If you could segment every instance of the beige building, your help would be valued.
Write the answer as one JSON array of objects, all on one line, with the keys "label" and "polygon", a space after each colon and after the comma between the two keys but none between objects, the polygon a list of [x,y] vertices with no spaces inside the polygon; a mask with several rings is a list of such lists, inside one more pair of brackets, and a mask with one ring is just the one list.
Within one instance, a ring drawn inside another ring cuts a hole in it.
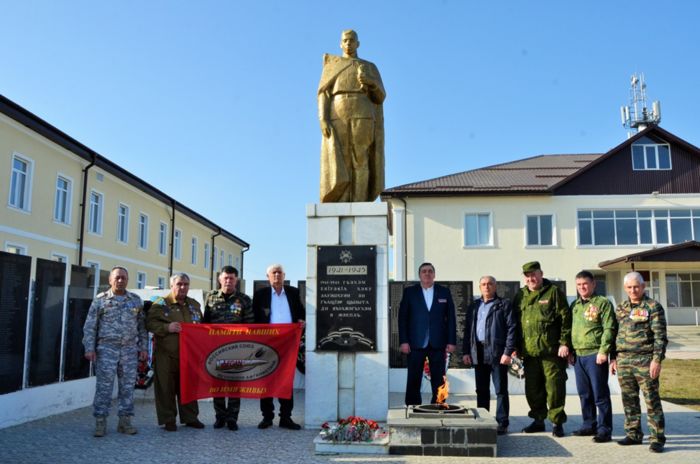
[{"label": "beige building", "polygon": [[521,281],[520,265],[528,261],[539,260],[548,279],[565,281],[568,297],[575,297],[575,274],[583,269],[593,272],[604,292],[619,302],[623,298],[622,277],[631,270],[637,270],[645,277],[650,294],[663,303],[671,324],[696,324],[700,303],[700,149],[655,125],[644,130],[604,154],[543,155],[391,188],[383,192],[382,198],[391,204],[392,213],[393,275],[396,280],[417,280],[417,266],[427,260],[435,264],[438,280],[478,281],[479,276],[491,274],[503,281]]},{"label": "beige building", "polygon": [[0,96],[0,169],[3,203],[0,207],[0,247],[4,251],[108,270],[117,265],[126,267],[130,274],[130,286],[141,288],[148,286],[168,287],[167,279],[174,272],[186,272],[192,277],[192,288],[210,289],[215,283],[215,270],[224,265],[234,265],[243,274],[243,257],[249,246],[246,242],[77,141],[5,97]]}]

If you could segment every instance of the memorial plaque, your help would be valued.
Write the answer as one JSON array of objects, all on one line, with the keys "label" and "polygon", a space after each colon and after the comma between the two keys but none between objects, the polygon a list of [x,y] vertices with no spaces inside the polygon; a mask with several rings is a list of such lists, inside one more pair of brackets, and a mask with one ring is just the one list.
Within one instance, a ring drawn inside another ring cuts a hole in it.
[{"label": "memorial plaque", "polygon": [[60,354],[63,313],[66,264],[38,258],[36,264],[36,285],[32,315],[31,345],[29,371],[29,386],[44,385],[59,381]]},{"label": "memorial plaque", "polygon": [[550,282],[561,290],[564,295],[567,295],[566,286],[566,281],[562,280],[553,280]]},{"label": "memorial plaque", "polygon": [[97,293],[105,292],[106,291],[110,289],[111,287],[109,283],[109,278],[111,271],[109,270],[100,270],[99,275],[99,283]]},{"label": "memorial plaque", "polygon": [[521,282],[517,281],[497,281],[496,288],[496,293],[499,297],[510,300],[512,302],[515,296],[518,291],[522,286]]},{"label": "memorial plaque", "polygon": [[68,292],[68,309],[64,350],[64,380],[71,380],[89,377],[90,362],[84,356],[84,349],[82,344],[83,328],[94,294],[95,272],[93,268],[81,267],[72,264],[70,284]]},{"label": "memorial plaque", "polygon": [[317,290],[316,329],[317,351],[376,351],[376,246],[318,246],[317,251]]},{"label": "memorial plaque", "polygon": [[[450,289],[455,306],[456,315],[457,347],[456,352],[452,354],[448,368],[463,368],[461,361],[461,350],[467,309],[470,303],[473,299],[473,287],[472,282],[460,281],[436,281],[436,283]],[[400,303],[404,288],[411,285],[418,284],[418,282],[412,282],[403,281],[399,282],[391,282],[389,286],[390,314],[390,368],[406,368],[406,357],[400,352],[400,348],[398,328],[398,315]]]},{"label": "memorial plaque", "polygon": [[20,390],[22,386],[26,336],[27,316],[31,268],[31,257],[8,253],[0,251],[0,311],[0,395]]}]

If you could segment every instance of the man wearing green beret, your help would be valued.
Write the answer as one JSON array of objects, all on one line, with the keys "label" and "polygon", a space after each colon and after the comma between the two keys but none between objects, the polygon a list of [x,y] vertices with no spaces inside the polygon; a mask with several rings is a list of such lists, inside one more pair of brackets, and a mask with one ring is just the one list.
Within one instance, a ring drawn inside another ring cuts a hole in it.
[{"label": "man wearing green beret", "polygon": [[567,363],[571,341],[571,316],[565,295],[548,280],[543,278],[543,273],[539,262],[533,261],[522,265],[525,284],[514,297],[513,305],[519,312],[521,334],[519,351],[523,358],[525,370],[525,392],[530,410],[529,415],[534,421],[522,430],[525,434],[545,431],[545,418],[549,418],[553,425],[552,434],[556,437],[564,436],[563,424],[567,419],[564,409],[566,395]]}]

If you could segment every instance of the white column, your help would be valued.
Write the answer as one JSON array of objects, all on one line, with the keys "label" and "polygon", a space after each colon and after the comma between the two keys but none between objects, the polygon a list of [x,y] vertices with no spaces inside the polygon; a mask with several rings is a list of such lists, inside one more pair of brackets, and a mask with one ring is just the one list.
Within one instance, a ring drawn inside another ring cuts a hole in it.
[{"label": "white column", "polygon": [[[342,203],[308,204],[306,211],[307,219],[306,350],[305,403],[305,428],[315,428],[327,421],[334,421],[352,414],[380,421],[385,419],[388,408],[389,374],[388,311],[388,254],[387,203]],[[377,345],[377,352],[316,352],[316,332],[317,264],[316,247],[322,245],[376,245]]]},{"label": "white column", "polygon": [[403,205],[400,206],[392,205],[393,219],[392,223],[393,227],[394,251],[393,257],[394,277],[394,281],[406,281],[406,268],[405,270],[406,259],[405,255],[406,249],[406,235],[405,226],[406,210]]}]

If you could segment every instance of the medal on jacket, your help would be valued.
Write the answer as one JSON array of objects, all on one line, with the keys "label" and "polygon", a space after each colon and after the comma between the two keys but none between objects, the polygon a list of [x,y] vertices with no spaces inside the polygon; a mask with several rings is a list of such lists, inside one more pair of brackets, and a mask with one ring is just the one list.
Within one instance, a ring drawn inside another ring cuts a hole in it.
[{"label": "medal on jacket", "polygon": [[630,315],[630,319],[631,319],[636,322],[640,322],[645,321],[647,320],[649,316],[649,312],[647,310],[640,308],[635,308],[631,310]]},{"label": "medal on jacket", "polygon": [[194,307],[190,304],[188,305],[192,323],[198,323],[200,320],[199,310],[198,312]]},{"label": "medal on jacket", "polygon": [[599,312],[599,308],[593,305],[591,305],[585,310],[584,314],[584,318],[588,321],[593,322],[597,320]]},{"label": "medal on jacket", "polygon": [[242,311],[242,306],[239,300],[236,300],[234,304],[231,305],[231,310],[234,316],[240,316],[240,315]]}]

